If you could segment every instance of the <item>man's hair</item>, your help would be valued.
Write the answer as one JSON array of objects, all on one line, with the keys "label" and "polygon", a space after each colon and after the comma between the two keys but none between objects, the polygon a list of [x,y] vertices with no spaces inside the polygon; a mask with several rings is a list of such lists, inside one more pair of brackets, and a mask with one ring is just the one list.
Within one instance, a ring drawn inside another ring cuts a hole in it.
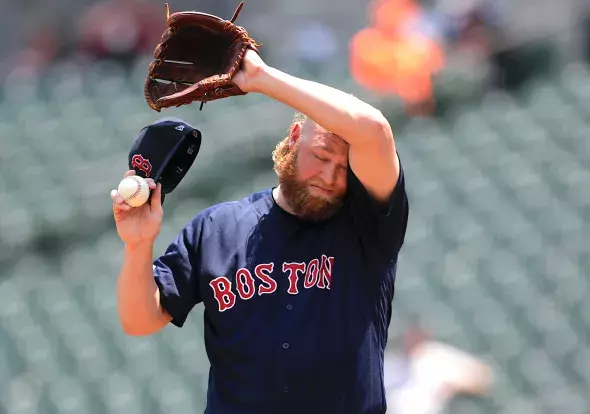
[{"label": "man's hair", "polygon": [[284,165],[286,157],[289,152],[289,148],[290,132],[294,124],[299,123],[303,125],[307,122],[308,118],[307,116],[299,112],[295,113],[295,114],[287,132],[287,136],[277,143],[276,147],[272,152],[272,158],[274,165],[274,169],[276,173],[280,175],[281,171],[284,171]]}]

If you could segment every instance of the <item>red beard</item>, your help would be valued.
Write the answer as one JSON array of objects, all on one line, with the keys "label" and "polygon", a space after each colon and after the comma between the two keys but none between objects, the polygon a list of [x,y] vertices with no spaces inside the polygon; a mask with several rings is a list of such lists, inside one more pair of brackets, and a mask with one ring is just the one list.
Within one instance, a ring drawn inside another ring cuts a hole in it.
[{"label": "red beard", "polygon": [[338,211],[342,204],[342,196],[329,198],[316,196],[309,192],[309,182],[300,180],[297,173],[297,149],[286,155],[285,154],[284,167],[279,176],[279,183],[281,188],[282,194],[289,206],[299,218],[306,220],[315,221],[325,220],[331,217]]}]

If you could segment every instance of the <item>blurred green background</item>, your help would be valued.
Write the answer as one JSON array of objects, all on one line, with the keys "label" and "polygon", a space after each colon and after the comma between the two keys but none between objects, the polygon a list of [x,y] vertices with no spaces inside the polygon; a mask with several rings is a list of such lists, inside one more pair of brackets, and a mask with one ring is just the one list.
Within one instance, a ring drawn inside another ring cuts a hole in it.
[{"label": "blurred green background", "polygon": [[[410,322],[418,323],[440,340],[480,356],[495,369],[496,381],[489,397],[454,399],[445,411],[451,413],[590,413],[590,276],[590,190],[590,73],[586,53],[586,6],[572,2],[542,2],[533,13],[528,3],[473,2],[426,1],[420,27],[443,45],[447,58],[444,69],[433,77],[435,110],[426,114],[409,114],[396,94],[384,95],[362,88],[349,71],[348,41],[369,22],[365,2],[276,2],[251,0],[240,14],[241,23],[265,45],[264,60],[279,69],[343,89],[374,104],[390,119],[406,175],[411,211],[406,241],[400,258],[389,344],[394,348]],[[166,201],[164,225],[155,249],[159,255],[191,216],[214,203],[235,199],[276,183],[269,153],[285,135],[293,110],[256,94],[208,103],[200,113],[197,104],[157,113],[146,107],[142,86],[154,45],[106,48],[106,35],[83,44],[79,31],[90,24],[78,21],[99,2],[11,2],[0,18],[4,30],[14,30],[16,43],[4,42],[0,103],[0,413],[125,413],[202,412],[208,372],[202,337],[202,304],[194,309],[183,329],[171,327],[149,338],[126,337],[121,331],[116,312],[116,279],[121,263],[122,244],[115,231],[109,195],[127,168],[127,151],[139,129],[162,116],[177,116],[195,125],[203,134],[202,152],[186,178]],[[230,17],[236,4],[225,2],[176,2],[171,2],[172,11],[195,9]],[[471,27],[481,28],[485,45],[474,51],[463,35]],[[118,17],[124,1],[111,10],[101,27]],[[138,2],[154,6],[163,24],[162,2]],[[162,28],[152,28],[157,39]],[[40,35],[38,22],[46,23]]]}]

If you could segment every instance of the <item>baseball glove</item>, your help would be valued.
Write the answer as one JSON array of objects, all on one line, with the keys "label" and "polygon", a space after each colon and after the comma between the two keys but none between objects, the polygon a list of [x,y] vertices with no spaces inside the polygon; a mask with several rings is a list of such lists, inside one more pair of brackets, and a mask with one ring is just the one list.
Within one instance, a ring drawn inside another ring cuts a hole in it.
[{"label": "baseball glove", "polygon": [[242,1],[236,9],[233,16],[229,21],[213,15],[192,11],[188,11],[171,14],[167,3],[166,6],[166,29],[154,53],[155,60],[151,63],[144,87],[144,95],[148,105],[159,113],[162,108],[185,105],[197,101],[201,102],[201,110],[205,102],[245,94],[231,79],[240,68],[246,52],[249,48],[258,52],[259,45],[251,38],[243,27],[234,24],[243,6]]}]

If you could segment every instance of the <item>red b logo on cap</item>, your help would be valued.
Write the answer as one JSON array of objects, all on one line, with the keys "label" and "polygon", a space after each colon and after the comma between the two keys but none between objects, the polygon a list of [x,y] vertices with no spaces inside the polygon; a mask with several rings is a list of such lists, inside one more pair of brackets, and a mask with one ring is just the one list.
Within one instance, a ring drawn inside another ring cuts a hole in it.
[{"label": "red b logo on cap", "polygon": [[152,166],[149,160],[144,158],[142,155],[137,154],[132,157],[131,163],[132,167],[136,168],[145,173],[147,178],[148,176],[149,178],[151,172]]}]

